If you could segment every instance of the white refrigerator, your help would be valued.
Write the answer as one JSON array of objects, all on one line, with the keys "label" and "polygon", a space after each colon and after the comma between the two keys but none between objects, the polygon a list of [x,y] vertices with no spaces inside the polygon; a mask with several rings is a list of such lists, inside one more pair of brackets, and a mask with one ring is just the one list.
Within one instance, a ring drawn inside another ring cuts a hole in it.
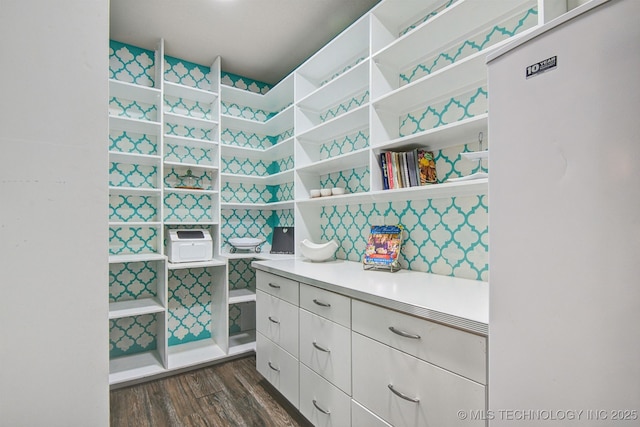
[{"label": "white refrigerator", "polygon": [[488,57],[489,89],[489,163],[490,309],[488,359],[488,425],[493,426],[640,426],[640,0],[592,0]]}]

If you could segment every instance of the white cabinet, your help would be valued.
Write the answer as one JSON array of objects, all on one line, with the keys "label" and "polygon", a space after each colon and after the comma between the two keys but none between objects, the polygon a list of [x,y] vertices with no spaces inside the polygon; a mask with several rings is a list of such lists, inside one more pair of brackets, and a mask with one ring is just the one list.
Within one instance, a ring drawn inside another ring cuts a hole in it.
[{"label": "white cabinet", "polygon": [[462,420],[458,415],[460,410],[472,410],[480,412],[485,409],[485,387],[458,375],[354,332],[352,335],[354,364],[353,369],[353,399],[372,411],[391,425],[416,427],[428,425],[451,426],[484,425],[484,420]]},{"label": "white cabinet", "polygon": [[350,418],[351,412],[350,407],[351,401],[350,396],[341,391],[325,379],[309,368],[302,363],[300,365],[300,398],[299,411],[315,426],[338,427],[342,427],[350,425]]},{"label": "white cabinet", "polygon": [[299,400],[298,333],[299,329],[298,308],[298,282],[265,272],[257,271],[256,278],[257,294],[256,313],[256,360],[257,370],[297,408]]}]

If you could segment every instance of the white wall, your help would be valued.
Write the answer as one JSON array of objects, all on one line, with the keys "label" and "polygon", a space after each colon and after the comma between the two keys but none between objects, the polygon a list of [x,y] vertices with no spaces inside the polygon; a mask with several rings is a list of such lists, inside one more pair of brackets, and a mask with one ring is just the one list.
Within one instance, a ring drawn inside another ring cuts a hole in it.
[{"label": "white wall", "polygon": [[107,426],[109,413],[108,386],[107,202],[107,158],[108,0],[0,0],[0,210],[0,424],[8,426]]}]

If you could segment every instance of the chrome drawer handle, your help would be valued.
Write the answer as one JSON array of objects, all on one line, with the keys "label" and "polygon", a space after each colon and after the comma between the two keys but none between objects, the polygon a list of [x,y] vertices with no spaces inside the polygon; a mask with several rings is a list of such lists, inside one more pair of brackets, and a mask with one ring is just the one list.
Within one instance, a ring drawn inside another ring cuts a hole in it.
[{"label": "chrome drawer handle", "polygon": [[415,339],[421,339],[420,335],[414,334],[409,333],[395,328],[396,327],[390,326],[388,329],[394,333],[401,336],[408,338]]},{"label": "chrome drawer handle", "polygon": [[328,353],[330,353],[330,350],[323,347],[319,345],[314,341],[313,344],[314,347],[319,350]]},{"label": "chrome drawer handle", "polygon": [[320,407],[317,403],[315,399],[312,401],[314,406],[322,413],[328,415],[330,414],[330,411],[324,409]]},{"label": "chrome drawer handle", "polygon": [[279,285],[274,284],[270,282],[269,281],[268,286],[269,286],[273,288],[279,289],[282,287]]},{"label": "chrome drawer handle", "polygon": [[270,316],[268,316],[269,321],[270,321],[275,324],[279,324],[280,322],[278,320],[274,319]]},{"label": "chrome drawer handle", "polygon": [[330,307],[331,305],[332,304],[322,302],[317,300],[318,299],[314,299],[313,302],[318,305],[324,307]]},{"label": "chrome drawer handle", "polygon": [[396,390],[395,389],[392,384],[389,384],[388,387],[392,392],[401,398],[408,401],[415,403],[419,403],[419,399],[417,398],[413,398],[402,393]]},{"label": "chrome drawer handle", "polygon": [[271,362],[269,360],[268,365],[272,370],[273,370],[277,372],[280,372],[280,369],[273,366]]}]

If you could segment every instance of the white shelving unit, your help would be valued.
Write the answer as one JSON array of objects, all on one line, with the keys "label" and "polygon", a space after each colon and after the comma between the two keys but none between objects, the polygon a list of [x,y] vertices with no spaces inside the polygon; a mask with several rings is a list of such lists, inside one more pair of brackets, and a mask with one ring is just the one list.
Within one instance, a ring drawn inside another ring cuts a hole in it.
[{"label": "white shelving unit", "polygon": [[[117,102],[110,106],[110,131],[145,135],[147,150],[111,148],[110,160],[143,176],[136,181],[121,181],[116,167],[109,187],[112,235],[120,228],[148,230],[144,249],[123,251],[114,237],[109,263],[154,263],[164,282],[155,296],[142,297],[133,302],[112,302],[110,320],[143,315],[156,315],[156,349],[111,360],[111,384],[119,384],[255,350],[255,329],[229,332],[229,307],[255,305],[255,288],[229,289],[230,263],[276,257],[263,248],[263,253],[227,253],[224,229],[238,210],[248,215],[292,210],[297,242],[307,238],[317,242],[321,236],[320,215],[325,207],[481,195],[488,194],[488,178],[384,190],[379,160],[381,152],[422,148],[436,152],[454,150],[477,142],[481,132],[488,143],[488,113],[481,101],[464,106],[465,115],[445,116],[445,103],[476,94],[487,96],[486,54],[567,11],[552,0],[383,0],[264,95],[222,85],[220,57],[210,67],[212,85],[207,90],[182,85],[164,78],[164,48],[162,40],[155,53],[155,88],[110,80],[110,93],[126,106],[130,100],[146,107],[147,115],[123,115]],[[178,345],[168,345],[170,306],[167,276],[191,269],[205,269],[210,274],[211,337]],[[164,237],[168,228],[207,228],[214,238],[214,262],[170,264],[164,256]],[[355,190],[339,196],[310,198],[309,190],[320,188],[341,174],[364,177]],[[269,186],[284,186],[284,199],[257,201],[242,186],[258,192]],[[440,110],[439,123],[417,123],[427,109]],[[201,189],[183,188],[179,181],[190,172],[199,181]],[[180,198],[189,198],[203,212],[195,218],[189,208],[178,208]],[[500,38],[490,35],[495,26],[503,29]],[[414,129],[405,125],[415,119]],[[247,140],[234,140],[239,133]],[[123,210],[129,204],[140,207]]]}]

